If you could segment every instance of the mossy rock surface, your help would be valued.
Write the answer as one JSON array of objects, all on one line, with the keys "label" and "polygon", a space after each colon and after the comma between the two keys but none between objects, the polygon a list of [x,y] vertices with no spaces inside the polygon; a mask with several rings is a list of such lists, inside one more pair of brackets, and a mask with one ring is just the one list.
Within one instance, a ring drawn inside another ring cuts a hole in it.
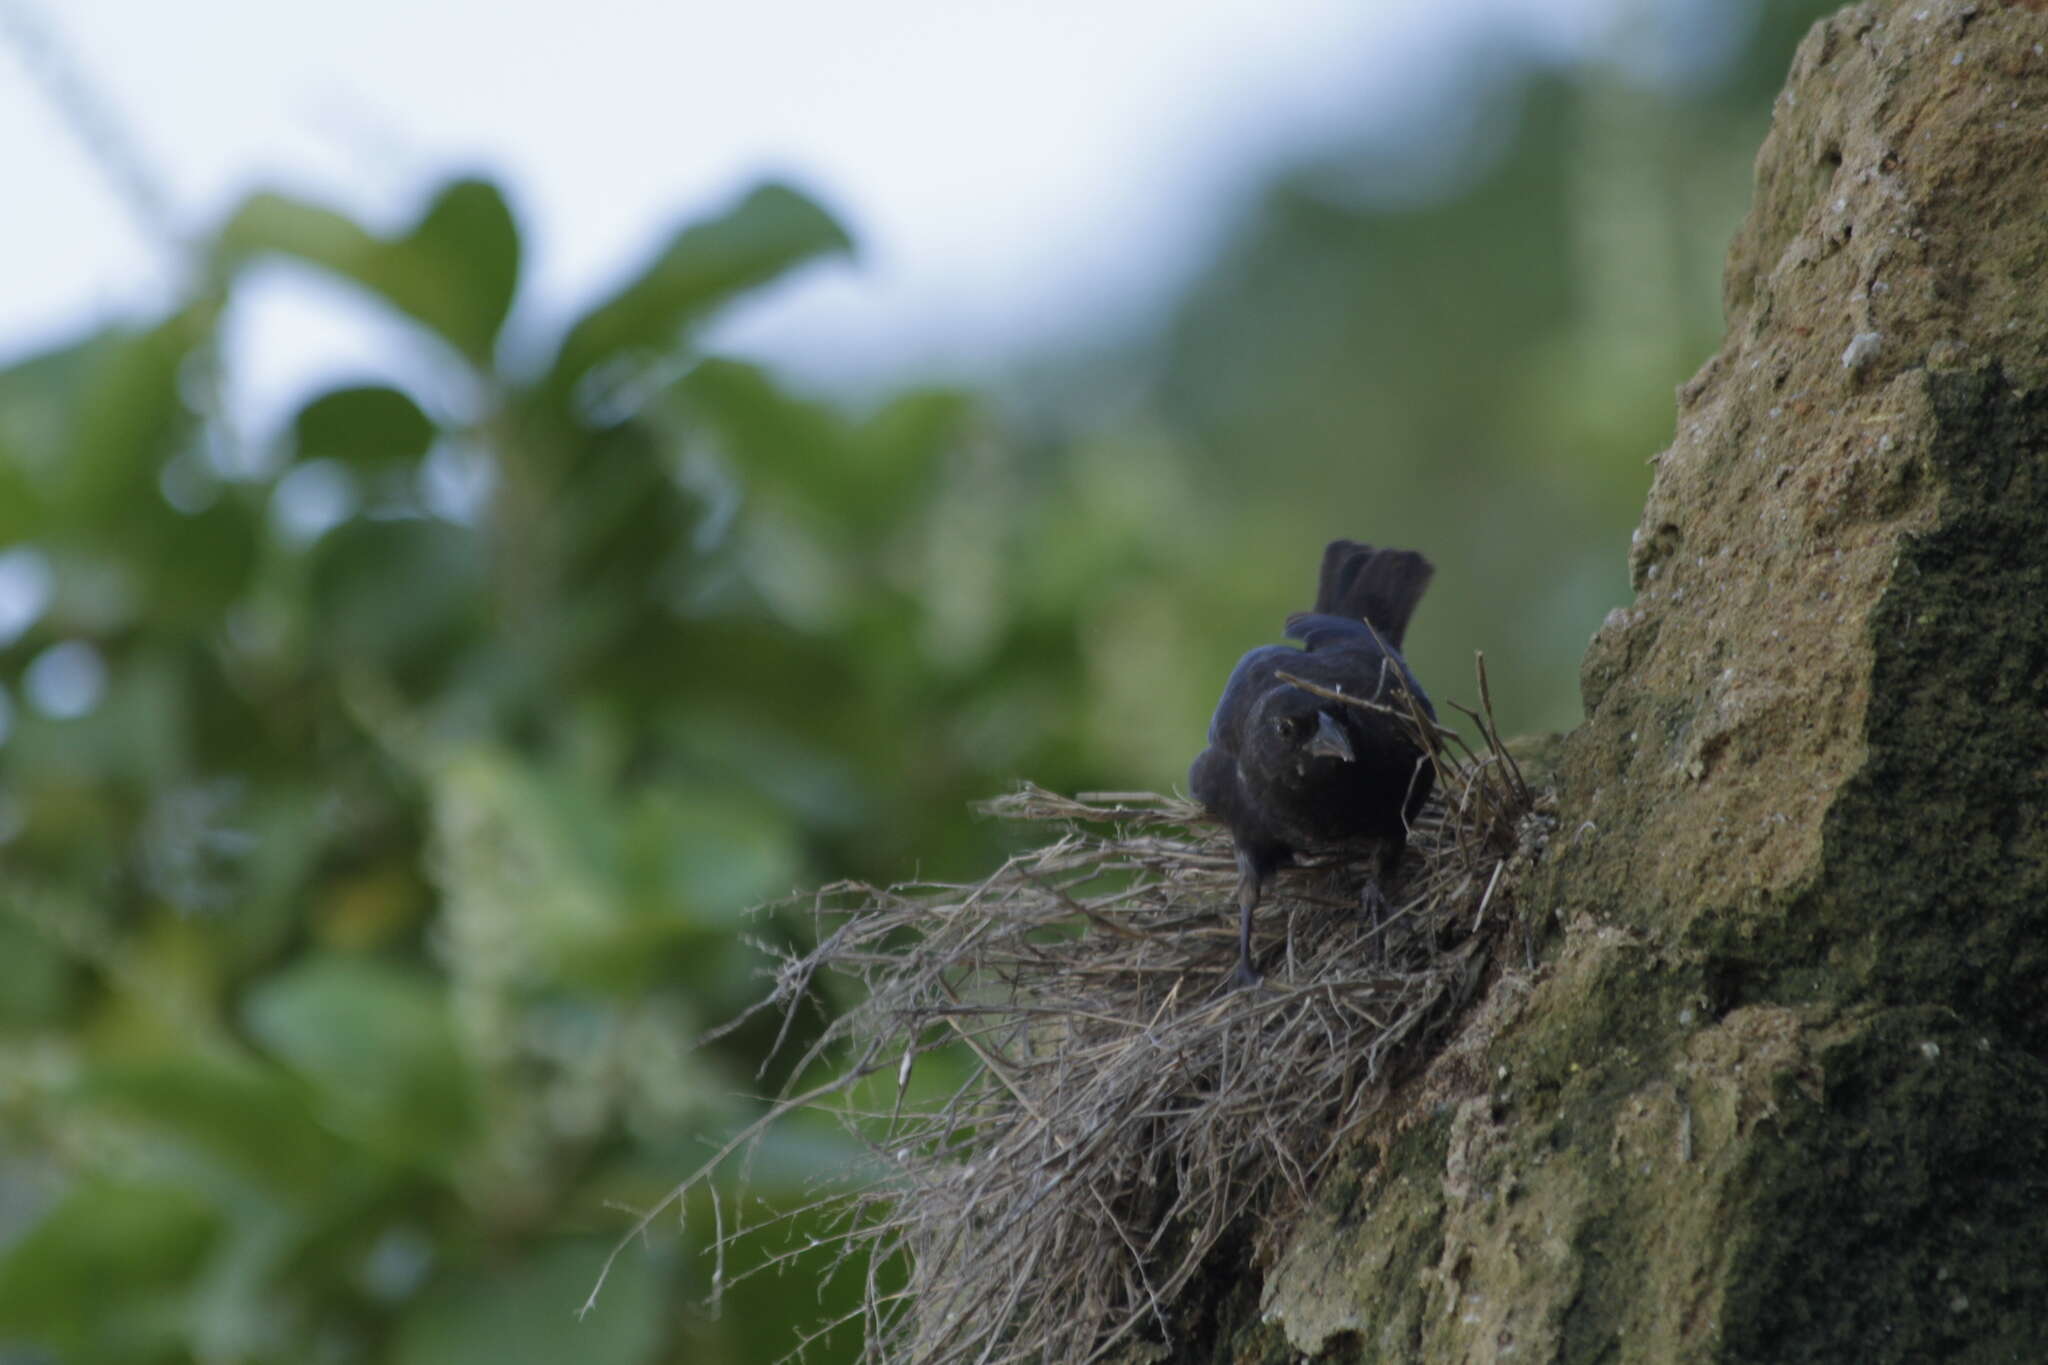
[{"label": "mossy rock surface", "polygon": [[1661,456],[1632,557],[1636,600],[1609,616],[1582,667],[1587,722],[1541,752],[1561,791],[1549,853],[1515,897],[1538,931],[1540,966],[1501,972],[1449,1048],[1287,1238],[1260,1261],[1259,1321],[1226,1336],[1240,1361],[2035,1361],[2048,1349],[2048,740],[2048,314],[2039,285],[2048,236],[2048,14],[2036,4],[1855,5],[1816,27],[1801,47],[1757,166],[1756,202],[1729,255],[1726,344],[1681,391],[1674,442]]}]

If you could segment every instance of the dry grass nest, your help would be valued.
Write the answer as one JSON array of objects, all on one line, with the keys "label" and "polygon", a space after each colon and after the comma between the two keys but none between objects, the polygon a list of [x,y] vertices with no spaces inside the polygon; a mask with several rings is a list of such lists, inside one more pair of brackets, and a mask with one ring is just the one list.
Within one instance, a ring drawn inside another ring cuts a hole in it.
[{"label": "dry grass nest", "polygon": [[[1428,1058],[1480,984],[1512,927],[1516,866],[1534,856],[1546,821],[1484,708],[1476,714],[1481,748],[1434,730],[1435,793],[1412,833],[1389,917],[1375,927],[1359,911],[1371,850],[1334,851],[1270,882],[1255,938],[1266,982],[1231,993],[1236,871],[1230,834],[1190,801],[1145,793],[1056,794],[1030,785],[986,805],[992,815],[1049,827],[1053,837],[973,885],[832,886],[803,899],[819,927],[815,949],[784,956],[764,1008],[785,1011],[785,1026],[822,993],[853,1002],[828,1020],[770,1111],[671,1197],[675,1203],[796,1110],[831,1107],[874,1153],[868,1176],[824,1195],[839,1215],[842,1264],[866,1275],[862,1322],[868,1359],[895,1362],[1095,1361],[1129,1343],[1172,1342],[1187,1323],[1176,1302],[1192,1280],[1281,1227],[1357,1130],[1385,1112],[1392,1086]],[[741,1234],[721,1225],[719,1254]],[[948,1084],[920,1084],[920,1064]]]}]

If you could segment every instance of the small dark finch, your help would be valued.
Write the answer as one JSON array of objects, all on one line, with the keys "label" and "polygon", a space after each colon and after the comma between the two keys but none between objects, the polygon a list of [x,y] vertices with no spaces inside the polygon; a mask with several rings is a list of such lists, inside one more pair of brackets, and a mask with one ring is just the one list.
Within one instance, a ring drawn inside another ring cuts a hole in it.
[{"label": "small dark finch", "polygon": [[1232,984],[1247,987],[1261,980],[1251,961],[1251,926],[1265,881],[1297,852],[1368,839],[1380,840],[1376,882],[1366,891],[1366,910],[1376,918],[1386,905],[1385,892],[1405,849],[1409,826],[1430,793],[1434,772],[1410,725],[1398,716],[1318,696],[1278,678],[1283,672],[1324,688],[1405,710],[1404,684],[1433,723],[1434,711],[1399,651],[1411,615],[1434,570],[1422,554],[1337,539],[1324,552],[1314,610],[1289,616],[1284,634],[1305,646],[1268,645],[1245,654],[1234,669],[1213,715],[1207,746],[1189,770],[1192,794],[1230,827],[1238,850],[1239,955]]}]

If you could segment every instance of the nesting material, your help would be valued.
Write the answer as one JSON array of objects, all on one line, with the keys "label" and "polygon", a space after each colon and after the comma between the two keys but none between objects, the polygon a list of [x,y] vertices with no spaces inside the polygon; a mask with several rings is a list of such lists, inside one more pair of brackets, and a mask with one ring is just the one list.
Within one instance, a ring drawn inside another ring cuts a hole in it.
[{"label": "nesting material", "polygon": [[[1527,841],[1532,795],[1483,716],[1484,751],[1451,753],[1434,737],[1437,793],[1413,832],[1387,922],[1374,927],[1359,910],[1372,850],[1341,851],[1280,875],[1258,917],[1255,942],[1265,984],[1233,993],[1235,860],[1229,834],[1189,801],[1133,792],[1065,797],[1030,785],[987,806],[992,815],[1046,827],[1051,838],[975,885],[831,886],[813,898],[819,946],[783,962],[767,1006],[794,1014],[820,993],[852,1001],[805,1056],[795,1087],[751,1133],[801,1107],[833,1106],[875,1154],[874,1178],[839,1199],[849,1263],[868,1266],[865,1336],[870,1360],[900,1362],[1093,1361],[1127,1343],[1177,1340],[1182,1292],[1231,1248],[1270,1233],[1446,1029],[1479,984],[1510,920],[1513,864]],[[918,1071],[966,1077],[934,1092]]]}]

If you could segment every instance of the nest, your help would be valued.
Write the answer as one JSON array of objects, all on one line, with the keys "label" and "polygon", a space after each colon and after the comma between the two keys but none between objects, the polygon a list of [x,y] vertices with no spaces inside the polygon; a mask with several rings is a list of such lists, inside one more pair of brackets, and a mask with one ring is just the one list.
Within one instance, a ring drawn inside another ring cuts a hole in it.
[{"label": "nest", "polygon": [[[765,1007],[793,1015],[822,991],[855,1002],[827,1022],[787,1093],[676,1198],[796,1109],[830,1106],[874,1152],[873,1177],[836,1192],[845,1264],[865,1267],[864,1337],[869,1360],[899,1362],[1094,1361],[1133,1341],[1173,1342],[1188,1324],[1179,1299],[1192,1282],[1285,1221],[1358,1129],[1384,1111],[1391,1086],[1428,1054],[1480,983],[1511,916],[1512,865],[1530,850],[1532,794],[1482,715],[1483,750],[1455,752],[1431,736],[1436,793],[1412,832],[1390,915],[1375,925],[1360,912],[1370,850],[1338,851],[1274,879],[1256,925],[1264,985],[1233,993],[1235,863],[1230,835],[1190,801],[1143,793],[1057,794],[1029,785],[986,806],[995,816],[1049,827],[1053,837],[974,885],[832,886],[804,899],[819,928],[816,948],[784,957]],[[937,1090],[912,1082],[925,1070],[965,1078]]]}]

